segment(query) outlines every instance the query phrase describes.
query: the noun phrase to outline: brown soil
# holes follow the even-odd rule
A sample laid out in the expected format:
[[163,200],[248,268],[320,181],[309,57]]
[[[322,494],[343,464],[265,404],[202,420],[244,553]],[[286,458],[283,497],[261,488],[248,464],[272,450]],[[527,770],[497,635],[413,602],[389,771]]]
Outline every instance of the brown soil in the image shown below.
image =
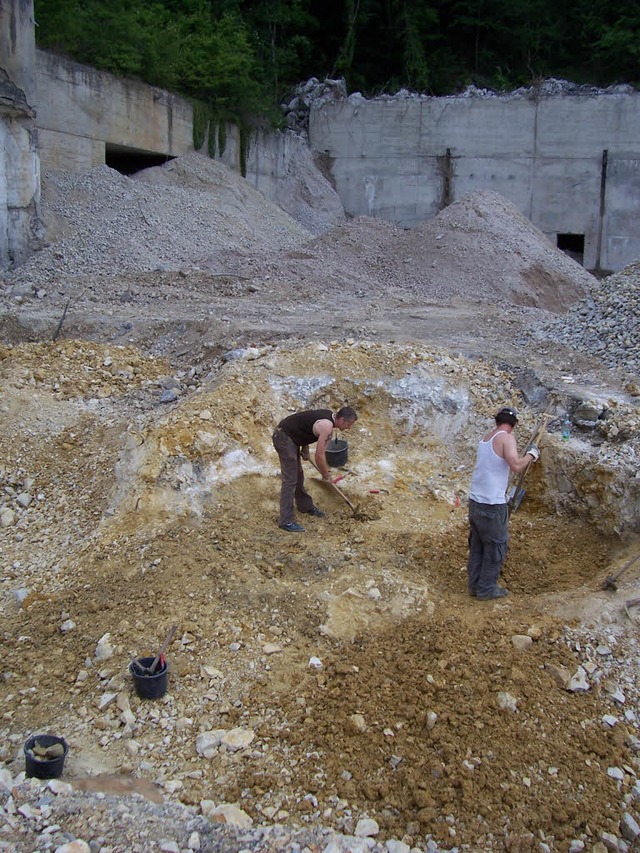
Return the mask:
[[[624,796],[634,782],[633,725],[604,726],[602,715],[616,713],[594,648],[604,642],[622,651],[639,638],[621,604],[638,586],[636,564],[618,594],[603,592],[601,582],[638,548],[636,534],[623,539],[577,515],[556,514],[545,491],[544,459],[528,478],[527,497],[512,520],[510,551],[502,579],[512,594],[500,603],[481,603],[466,596],[466,494],[476,443],[500,402],[521,406],[521,446],[542,409],[521,390],[567,393],[562,377],[571,371],[581,386],[620,396],[625,379],[565,348],[528,344],[523,334],[535,317],[505,297],[505,304],[434,302],[414,289],[394,286],[364,296],[346,282],[338,291],[332,276],[349,269],[350,254],[335,252],[322,287],[320,265],[309,271],[307,248],[261,266],[256,287],[243,277],[134,273],[105,282],[66,281],[63,298],[4,314],[5,346],[0,349],[0,447],[6,504],[25,491],[35,498],[0,534],[2,546],[3,760],[18,774],[21,744],[32,731],[57,731],[71,742],[66,777],[80,788],[123,792],[123,778],[146,795],[197,805],[203,800],[238,804],[256,823],[321,824],[349,834],[364,814],[377,820],[381,839],[396,838],[423,849],[429,836],[445,849],[532,851],[540,839],[561,852],[577,837],[593,845],[604,831],[619,835]],[[348,472],[339,487],[359,507],[356,514],[308,467],[309,488],[328,518],[304,518],[306,533],[297,537],[277,529],[278,466],[269,435],[278,418],[297,407],[353,404],[361,417],[349,437]],[[135,697],[126,670],[131,656],[154,653],[174,623],[179,631],[168,652],[171,690],[165,699],[147,704]],[[247,728],[256,735],[248,748],[201,757],[195,747],[198,732]],[[570,692],[558,686],[554,673],[563,666],[573,674],[586,658],[599,663],[589,692]],[[35,342],[39,329],[52,331],[72,287],[97,301],[71,304],[60,341]],[[160,381],[179,377],[177,402],[160,404]],[[113,654],[97,661],[96,645],[107,633]],[[517,650],[513,635],[533,637],[530,649]],[[609,767],[626,768],[622,784],[606,775]],[[536,280],[537,299],[550,284],[546,272]],[[121,715],[129,702],[136,721],[128,725]]]

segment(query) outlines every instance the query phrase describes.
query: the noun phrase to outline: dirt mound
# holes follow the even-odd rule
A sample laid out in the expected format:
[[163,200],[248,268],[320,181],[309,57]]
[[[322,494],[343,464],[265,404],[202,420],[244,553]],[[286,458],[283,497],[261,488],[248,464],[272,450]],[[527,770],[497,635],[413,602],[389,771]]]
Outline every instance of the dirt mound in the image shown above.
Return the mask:
[[104,165],[78,176],[62,172],[47,173],[43,180],[41,215],[47,224],[49,239],[56,241],[35,255],[16,271],[5,276],[10,282],[22,285],[37,282],[38,286],[76,276],[110,276],[156,270],[164,271],[188,268],[216,269],[219,254],[284,249],[302,245],[312,236],[282,210],[269,202],[238,175],[215,161],[193,153],[132,177],[126,177]]
[[430,303],[466,301],[526,306],[559,313],[584,296],[597,281],[586,270],[550,244],[546,237],[507,200],[495,193],[479,191],[449,206],[436,217],[423,225],[407,230],[380,220],[358,217],[334,228],[306,245],[302,251],[285,253],[272,261],[277,276],[294,278],[302,273],[308,287],[325,292],[332,286],[337,296],[345,292],[376,300],[384,292],[411,293]]
[[[327,294],[337,287],[370,298],[391,290],[411,292],[428,301],[500,302],[560,311],[583,296],[595,280],[581,267],[557,249],[503,197],[483,190],[451,205],[430,222],[406,231],[382,221],[362,217],[340,224],[316,239],[281,210],[268,202],[244,180],[219,163],[193,153],[127,178],[104,166],[78,177],[56,172],[47,176],[43,186],[43,216],[49,224],[50,237],[59,239],[6,278],[14,295],[24,296],[50,282],[156,271],[229,273],[261,281],[257,268],[268,269],[269,280],[304,281],[306,289]],[[309,198],[289,193],[292,209],[312,208]]]

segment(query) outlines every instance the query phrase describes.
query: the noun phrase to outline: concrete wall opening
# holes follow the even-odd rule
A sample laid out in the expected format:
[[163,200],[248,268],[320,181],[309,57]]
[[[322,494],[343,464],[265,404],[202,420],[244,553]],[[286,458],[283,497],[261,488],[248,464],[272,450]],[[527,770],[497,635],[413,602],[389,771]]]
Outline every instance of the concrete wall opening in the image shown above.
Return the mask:
[[147,168],[161,165],[173,159],[173,157],[167,155],[147,152],[119,145],[106,143],[105,148],[105,164],[110,167],[125,175],[130,175]]
[[566,234],[557,233],[557,247],[566,254],[581,265],[584,264],[585,234]]

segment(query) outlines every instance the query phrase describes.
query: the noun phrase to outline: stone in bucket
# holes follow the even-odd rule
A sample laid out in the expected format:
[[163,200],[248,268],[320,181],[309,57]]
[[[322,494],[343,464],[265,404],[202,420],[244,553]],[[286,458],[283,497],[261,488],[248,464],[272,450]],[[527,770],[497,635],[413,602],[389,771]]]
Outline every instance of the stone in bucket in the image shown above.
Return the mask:
[[26,741],[23,748],[25,759],[25,774],[27,778],[51,779],[58,778],[62,775],[65,760],[68,750],[68,746],[64,738],[54,735],[41,734],[32,736]]

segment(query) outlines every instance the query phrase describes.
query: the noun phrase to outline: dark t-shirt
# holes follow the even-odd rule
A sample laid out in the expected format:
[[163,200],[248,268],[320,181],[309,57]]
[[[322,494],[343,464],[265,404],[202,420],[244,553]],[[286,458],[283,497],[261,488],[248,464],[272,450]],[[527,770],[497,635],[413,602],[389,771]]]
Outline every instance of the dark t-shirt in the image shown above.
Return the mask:
[[278,425],[293,441],[298,446],[304,446],[317,442],[318,438],[313,432],[313,426],[318,420],[325,419],[333,422],[333,412],[329,409],[321,409],[319,410],[309,410],[293,414],[283,419]]

